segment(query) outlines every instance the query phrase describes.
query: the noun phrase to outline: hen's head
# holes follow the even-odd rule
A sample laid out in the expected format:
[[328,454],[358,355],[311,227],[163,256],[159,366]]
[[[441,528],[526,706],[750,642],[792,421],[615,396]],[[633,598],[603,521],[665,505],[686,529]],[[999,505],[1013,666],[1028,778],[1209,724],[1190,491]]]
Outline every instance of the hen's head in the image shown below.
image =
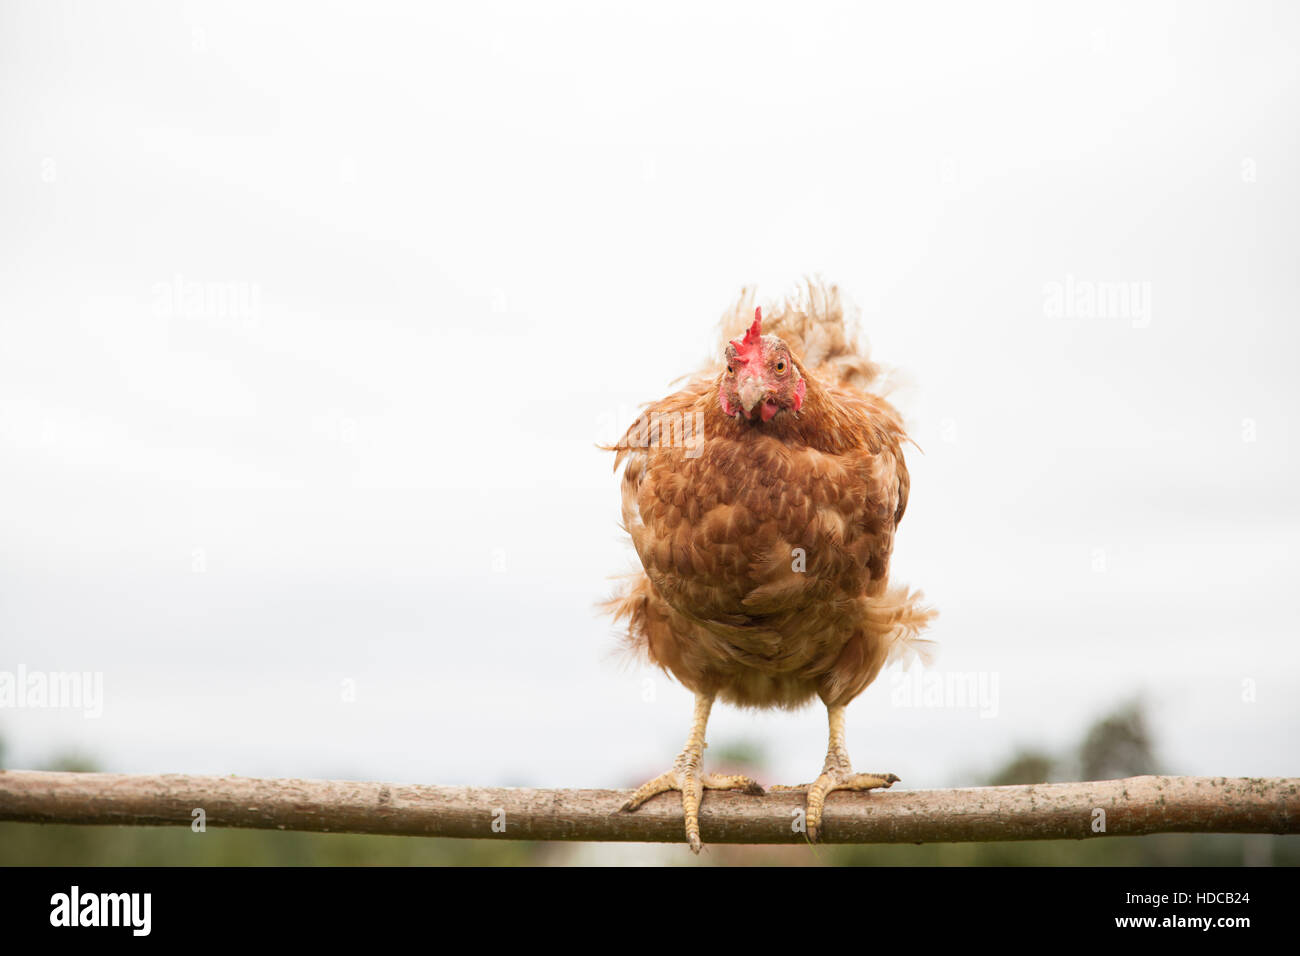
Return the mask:
[[743,338],[729,342],[725,351],[726,369],[720,381],[719,400],[723,411],[727,416],[767,422],[779,413],[799,411],[804,399],[807,387],[787,345],[775,335],[761,333],[761,310],[756,307],[754,321]]

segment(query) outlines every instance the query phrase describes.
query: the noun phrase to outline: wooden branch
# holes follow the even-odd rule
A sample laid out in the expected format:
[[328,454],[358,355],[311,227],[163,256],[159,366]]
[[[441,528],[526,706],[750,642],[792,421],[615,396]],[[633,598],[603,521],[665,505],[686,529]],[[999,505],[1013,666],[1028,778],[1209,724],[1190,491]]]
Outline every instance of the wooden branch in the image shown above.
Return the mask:
[[[202,809],[206,826],[493,839],[655,842],[683,842],[683,816],[678,793],[659,795],[634,813],[617,812],[630,791],[516,789],[175,775],[138,775],[0,771],[0,820],[45,823],[153,826],[190,825]],[[826,802],[822,841],[830,843],[901,843],[1073,839],[1175,832],[1300,833],[1300,778],[1242,778],[1146,776],[1109,781],[943,790],[836,792]],[[806,839],[793,827],[805,802],[801,792],[778,792],[759,797],[708,790],[700,814],[705,843],[789,844]]]

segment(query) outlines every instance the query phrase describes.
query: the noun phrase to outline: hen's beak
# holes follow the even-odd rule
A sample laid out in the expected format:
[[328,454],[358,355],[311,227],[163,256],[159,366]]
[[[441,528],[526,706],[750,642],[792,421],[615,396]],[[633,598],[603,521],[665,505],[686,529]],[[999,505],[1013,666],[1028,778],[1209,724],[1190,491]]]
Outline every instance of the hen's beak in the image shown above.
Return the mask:
[[765,398],[768,390],[764,384],[756,378],[747,378],[739,384],[738,396],[747,417],[753,417],[754,410]]

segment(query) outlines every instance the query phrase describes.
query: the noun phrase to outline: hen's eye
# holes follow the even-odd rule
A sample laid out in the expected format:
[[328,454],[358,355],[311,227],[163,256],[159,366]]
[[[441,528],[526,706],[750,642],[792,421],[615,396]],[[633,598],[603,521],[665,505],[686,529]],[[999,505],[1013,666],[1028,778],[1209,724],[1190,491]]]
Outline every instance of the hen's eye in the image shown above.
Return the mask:
[[730,374],[734,374],[734,370],[733,366],[729,365],[727,367],[727,372],[730,376]]
[[786,369],[786,362],[783,360],[779,360],[776,366],[776,371],[779,373],[784,373]]

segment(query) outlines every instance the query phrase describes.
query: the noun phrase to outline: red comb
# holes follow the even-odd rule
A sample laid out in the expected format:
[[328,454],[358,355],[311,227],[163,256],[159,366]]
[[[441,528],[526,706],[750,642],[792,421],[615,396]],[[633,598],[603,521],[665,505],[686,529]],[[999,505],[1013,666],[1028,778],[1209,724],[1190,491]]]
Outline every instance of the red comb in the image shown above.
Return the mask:
[[732,340],[730,344],[736,349],[737,354],[741,361],[748,363],[759,357],[762,333],[761,328],[761,308],[756,307],[754,320],[742,340]]

